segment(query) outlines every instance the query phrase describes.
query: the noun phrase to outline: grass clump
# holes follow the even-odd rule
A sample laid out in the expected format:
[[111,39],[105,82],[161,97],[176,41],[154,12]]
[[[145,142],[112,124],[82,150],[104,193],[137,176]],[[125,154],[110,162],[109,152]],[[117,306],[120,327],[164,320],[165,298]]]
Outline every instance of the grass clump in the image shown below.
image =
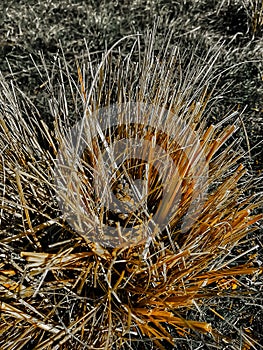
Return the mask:
[[[153,33],[147,37],[142,51],[139,37],[134,36],[132,48],[127,55],[122,55],[119,42],[103,55],[100,62],[93,63],[88,49],[83,63],[77,61],[77,76],[73,78],[66,60],[57,57],[52,72],[47,71],[43,86],[49,99],[51,121],[47,125],[33,104],[16,86],[1,79],[1,106],[0,133],[1,150],[1,256],[1,300],[0,343],[2,349],[138,349],[176,347],[189,348],[191,343],[200,346],[220,346],[229,340],[226,333],[214,324],[211,314],[219,317],[234,330],[231,341],[236,346],[258,347],[257,341],[249,333],[237,331],[233,322],[229,325],[213,304],[217,298],[251,297],[253,292],[239,280],[240,276],[251,276],[255,281],[263,270],[254,263],[253,253],[258,247],[249,245],[247,240],[263,216],[256,213],[262,202],[260,196],[251,194],[251,180],[242,163],[244,153],[241,148],[241,141],[234,136],[240,122],[239,113],[234,111],[213,126],[209,122],[209,111],[213,106],[212,92],[219,75],[215,68],[216,55],[209,52],[198,61],[195,51],[187,60],[178,47],[168,50],[167,40],[157,50]],[[112,192],[132,210],[123,216],[115,207],[108,210]],[[132,140],[142,149],[141,158],[133,151],[134,143],[127,143],[124,149],[115,158],[114,143],[123,139]],[[159,146],[178,170],[171,174],[167,165],[158,172],[159,163],[166,162],[157,153]],[[72,127],[83,120],[88,125],[83,134],[91,133],[87,140],[80,133],[73,140]],[[84,142],[84,150],[72,165],[71,153],[76,144],[72,141]],[[113,126],[107,114],[113,105],[126,107],[125,111],[117,109],[117,117]],[[96,191],[97,178],[105,180],[105,192]],[[57,168],[57,159],[63,160],[65,171]],[[108,152],[112,158],[110,163],[102,163]],[[145,181],[142,189],[135,184],[137,179]],[[132,118],[134,104],[139,112]],[[97,125],[106,125],[101,133]],[[67,172],[75,182],[68,181]]]

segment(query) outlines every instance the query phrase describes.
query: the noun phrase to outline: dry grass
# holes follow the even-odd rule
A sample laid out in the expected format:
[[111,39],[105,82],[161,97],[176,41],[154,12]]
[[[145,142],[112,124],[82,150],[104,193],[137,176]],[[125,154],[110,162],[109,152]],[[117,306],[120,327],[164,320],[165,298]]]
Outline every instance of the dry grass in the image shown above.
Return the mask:
[[[139,37],[125,38],[124,42],[131,40],[133,49],[126,56],[119,52],[120,43],[103,57],[100,64],[93,63],[88,51],[82,62],[77,63],[78,80],[73,79],[67,61],[57,57],[52,71],[46,70],[43,87],[49,97],[50,109],[53,116],[53,127],[47,126],[32,103],[16,86],[1,79],[1,124],[0,128],[1,156],[1,213],[0,260],[1,300],[0,343],[1,349],[145,349],[149,348],[166,349],[169,345],[187,349],[195,346],[217,348],[231,341],[233,348],[256,349],[260,346],[253,334],[239,328],[217,310],[215,300],[226,298],[249,300],[253,297],[260,302],[256,286],[263,269],[256,264],[258,246],[248,240],[262,217],[257,211],[262,204],[261,195],[250,192],[253,181],[246,172],[242,163],[244,154],[234,133],[240,125],[239,113],[234,111],[215,125],[208,125],[208,113],[214,102],[212,95],[218,76],[215,67],[216,55],[209,53],[198,60],[194,51],[188,63],[179,49],[167,50],[167,41],[161,48],[152,35],[147,37],[144,50],[140,50]],[[77,203],[69,196],[70,212],[84,223],[87,215],[96,216],[103,236],[100,243],[85,231],[75,231],[68,223],[57,202],[61,194],[54,178],[55,159],[61,154],[66,157],[71,146],[68,135],[74,122],[85,116],[91,127],[96,127],[94,116],[98,108],[107,107],[116,102],[128,105],[132,101],[165,108],[169,111],[165,126],[170,134],[159,133],[157,128],[142,128],[149,123],[149,114],[145,113],[140,123],[121,128],[122,117],[118,118],[119,126],[105,129],[104,137],[110,147],[118,137],[149,140],[154,148],[157,144],[173,159],[179,173],[171,176],[168,188],[171,197],[164,196],[164,187],[153,168],[146,177],[149,192],[144,199],[144,211],[122,221],[117,215],[112,226],[118,238],[120,227],[141,228],[134,243],[123,238],[121,246],[111,245],[104,229],[112,219],[91,190],[97,173],[105,173],[104,165],[96,166],[100,156],[106,149],[99,136],[93,136],[92,148],[77,161],[79,192],[87,205],[84,216]],[[117,174],[118,178],[145,176],[144,164],[129,159]],[[195,197],[197,188],[204,202],[200,214],[185,228],[182,224]],[[156,206],[162,208],[160,216],[170,215],[169,223],[162,231],[154,223],[154,232],[148,233],[151,214],[156,210]],[[202,159],[206,174],[199,168],[199,176],[207,174],[199,187],[192,165]],[[211,314],[219,318],[235,332],[228,339],[228,329],[223,331],[213,321]],[[195,145],[187,143],[189,127],[196,137]],[[186,123],[184,131],[175,128],[178,117]],[[255,286],[247,287],[240,276],[248,276]],[[176,191],[181,191],[180,204],[176,206],[173,201]],[[153,156],[151,166],[158,160]],[[158,44],[158,54],[154,49]]]
[[[262,250],[262,224],[252,222],[262,210],[259,197],[262,190],[262,0],[232,0],[136,1],[111,2],[105,1],[41,1],[23,0],[18,2],[2,1],[0,5],[1,26],[0,31],[0,69],[2,73],[0,98],[1,134],[0,280],[1,316],[0,348],[31,349],[50,339],[50,344],[43,348],[79,349],[100,344],[110,348],[159,349],[161,345],[168,349],[257,349],[262,347]],[[156,95],[162,90],[163,97],[183,89],[185,95],[183,115],[201,138],[207,130],[206,149],[217,146],[216,140],[222,140],[222,146],[206,163],[209,168],[207,209],[200,217],[189,236],[181,233],[180,216],[185,218],[192,192],[193,178],[185,182],[185,207],[177,216],[170,203],[165,207],[175,214],[168,231],[162,231],[147,247],[143,241],[139,246],[116,249],[92,244],[87,237],[75,232],[63,219],[58,205],[54,180],[54,159],[59,148],[68,138],[60,131],[67,130],[84,116],[88,94],[91,90],[93,111],[99,105],[107,105],[109,88],[113,87],[110,103],[115,103],[118,96],[122,100],[136,99],[135,92],[139,77],[141,82],[149,80],[139,100],[152,100],[168,109],[181,105],[178,98],[167,104]],[[170,53],[177,45],[180,49],[173,64],[176,79],[167,85],[160,84],[159,72],[166,79],[167,68],[163,60],[161,47],[169,26],[175,31],[167,48]],[[145,56],[145,28],[152,28],[158,15],[161,20],[155,37],[153,66],[162,67],[157,75],[152,70],[143,76],[142,62]],[[141,56],[135,38],[123,40],[110,54],[101,71],[110,80],[96,81],[94,88],[90,87],[104,51],[124,35],[140,32]],[[218,56],[203,83],[198,84],[197,75],[201,78],[210,56]],[[125,165],[133,176],[144,171],[144,165],[130,163]],[[131,97],[112,83],[113,76],[123,86],[132,91]],[[154,199],[162,194],[162,187],[149,200],[149,211],[155,208]],[[131,77],[124,73],[116,78],[116,73],[126,63]],[[131,218],[130,226],[146,219],[144,214]],[[174,158],[184,173],[185,168],[178,151]],[[159,143],[167,150],[167,143],[159,136]],[[45,62],[39,61],[39,50],[43,51]],[[204,107],[195,118],[200,101]],[[218,40],[225,41],[218,53]],[[234,107],[231,119],[224,117]],[[113,138],[122,129],[111,130]],[[60,40],[66,59],[61,58]],[[39,71],[33,66],[31,57],[36,61]],[[139,136],[146,136],[138,125]],[[239,128],[232,134],[231,124]],[[85,186],[81,192],[91,196]],[[243,175],[242,162],[248,170]],[[91,176],[84,180],[88,187]],[[117,221],[126,224],[119,215]],[[210,55],[203,56],[210,48]],[[135,131],[128,128],[128,135]],[[230,194],[225,190],[231,185]],[[208,128],[212,122],[216,128]]]

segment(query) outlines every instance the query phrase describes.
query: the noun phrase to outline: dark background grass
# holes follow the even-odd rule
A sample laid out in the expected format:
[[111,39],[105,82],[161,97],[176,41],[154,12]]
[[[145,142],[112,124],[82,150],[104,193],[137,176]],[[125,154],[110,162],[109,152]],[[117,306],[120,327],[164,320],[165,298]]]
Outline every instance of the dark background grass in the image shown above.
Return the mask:
[[[94,61],[99,60],[105,49],[110,47],[119,39],[126,35],[139,33],[143,35],[158,22],[156,46],[163,41],[170,28],[174,31],[171,46],[178,45],[182,51],[191,54],[194,47],[198,47],[196,54],[200,57],[209,50],[217,50],[219,41],[223,43],[217,63],[217,68],[222,74],[215,92],[220,97],[220,101],[212,111],[209,117],[212,122],[218,121],[231,110],[238,109],[243,112],[242,117],[244,125],[237,133],[244,139],[242,145],[245,150],[250,149],[251,156],[246,159],[249,172],[259,178],[252,191],[257,192],[262,191],[262,185],[263,155],[262,151],[263,131],[263,56],[262,21],[259,14],[263,6],[260,0],[216,0],[148,1],[144,0],[114,1],[69,1],[65,0],[41,1],[1,1],[0,8],[0,69],[5,79],[15,82],[31,99],[40,111],[42,117],[47,120],[50,114],[45,93],[39,88],[45,79],[41,77],[32,60],[36,62],[41,72],[45,72],[40,57],[42,52],[48,69],[52,69],[56,55],[61,53],[62,46],[68,64],[76,70],[76,60],[86,55],[86,44]],[[219,346],[223,349],[235,349],[235,338],[237,341],[241,330],[263,345],[262,327],[263,321],[263,305],[262,301],[263,287],[262,276],[254,280],[249,277],[242,277],[241,282],[248,289],[246,298],[238,297],[230,300],[227,296],[214,301],[214,307],[225,319],[224,321],[214,315],[204,306],[205,317],[225,336],[225,340]],[[194,342],[190,339],[177,341],[177,349],[196,349],[202,344],[202,348],[215,348],[202,335],[199,341]],[[262,229],[259,229],[247,245],[259,245],[256,262],[259,266],[263,263],[262,242]],[[128,53],[133,42],[125,39],[120,46],[123,53]],[[246,132],[249,140],[249,146],[246,139]]]

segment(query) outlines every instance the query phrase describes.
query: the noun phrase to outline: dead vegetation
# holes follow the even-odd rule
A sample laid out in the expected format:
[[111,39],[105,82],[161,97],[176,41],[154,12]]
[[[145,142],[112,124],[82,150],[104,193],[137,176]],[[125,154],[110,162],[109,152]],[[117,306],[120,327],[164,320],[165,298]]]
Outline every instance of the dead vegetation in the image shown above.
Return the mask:
[[[196,48],[191,54],[185,49],[183,24],[189,0],[176,8],[181,17],[174,16],[174,7],[157,3],[152,7],[134,2],[118,7],[120,27],[130,31],[124,25],[128,10],[134,9],[134,29],[142,22],[141,10],[146,8],[145,19],[151,23],[152,15],[157,13],[167,21],[159,23],[161,32],[172,19],[179,30],[180,40],[175,44],[175,32],[168,41],[160,40],[161,34],[127,37],[105,54],[104,41],[115,42],[123,35],[113,24],[109,15],[113,9],[113,4],[97,6],[92,2],[67,5],[46,2],[45,18],[50,19],[50,8],[62,17],[42,38],[40,49],[50,48],[54,41],[52,55],[56,58],[37,60],[34,46],[32,53],[36,66],[31,63],[31,70],[20,69],[15,60],[18,52],[19,62],[27,55],[21,43],[25,38],[30,39],[33,34],[22,30],[1,44],[12,68],[12,75],[4,66],[0,94],[0,141],[1,145],[0,186],[0,294],[1,300],[0,349],[198,349],[259,349],[262,345],[262,245],[259,227],[262,206],[260,168],[261,154],[254,151],[259,149],[261,117],[260,90],[253,69],[260,71],[260,63],[248,62],[248,77],[244,68],[241,79],[237,82],[238,71],[233,65],[233,59],[241,54],[249,60],[260,51],[260,3],[249,2],[223,1],[214,10],[204,1],[196,1],[192,7],[186,37]],[[164,107],[173,117],[180,116],[200,140],[191,156],[205,155],[205,167],[208,171],[199,194],[207,193],[200,214],[185,231],[182,224],[193,198],[196,181],[185,160],[189,154],[178,150],[178,144],[154,128],[145,130],[139,125],[131,125],[125,129],[108,129],[104,136],[110,145],[118,135],[128,138],[135,134],[160,146],[171,156],[186,181],[181,183],[181,201],[179,206],[168,200],[162,204],[163,194],[158,175],[154,170],[147,178],[150,190],[146,208],[150,215],[161,203],[164,217],[169,211],[171,217],[166,228],[150,236],[144,233],[137,242],[119,247],[101,244],[69,225],[60,209],[54,175],[55,160],[62,145],[70,148],[67,132],[86,114],[90,119],[98,108],[107,107],[116,102],[128,104],[133,101]],[[80,191],[93,208],[97,208],[96,197],[86,189],[92,187],[98,157],[104,146],[100,139],[95,137],[93,147],[87,155],[79,160],[78,167],[89,175],[80,179]],[[66,33],[67,21],[77,19],[81,25],[85,13],[90,13],[86,47],[83,51],[83,33],[77,25],[64,46],[65,53],[55,54],[59,48],[56,35]],[[144,164],[130,160],[118,175],[124,177],[128,174],[135,179],[145,174]],[[112,227],[133,227],[145,221],[148,215],[137,214],[123,221],[116,215]],[[232,7],[238,11],[240,37],[223,26]],[[34,26],[38,24],[40,4],[21,3],[22,21],[28,22],[28,9],[35,14]],[[102,229],[112,219],[101,205],[97,212],[104,213],[99,219]],[[250,119],[259,124],[248,126],[243,120],[245,103],[250,111]],[[12,33],[10,21],[16,11],[12,4],[4,17]],[[198,44],[198,25],[191,26],[194,20],[198,21],[205,39]],[[25,95],[21,86],[30,82],[30,99]],[[220,100],[228,90],[229,99],[224,107]],[[166,126],[176,134],[172,120],[168,118]],[[226,115],[226,108],[234,104],[241,105]],[[204,21],[209,18],[209,33],[204,34]],[[203,5],[206,9],[206,19],[199,14]],[[257,166],[255,174],[251,169],[252,158]],[[217,40],[223,36],[226,41],[221,47]],[[241,85],[248,87],[242,96]],[[220,78],[225,69],[226,80]],[[229,88],[232,77],[236,83]],[[200,54],[210,46],[210,52]],[[77,203],[70,203],[76,211]],[[235,43],[235,50],[228,52]],[[145,115],[144,124],[149,121]]]

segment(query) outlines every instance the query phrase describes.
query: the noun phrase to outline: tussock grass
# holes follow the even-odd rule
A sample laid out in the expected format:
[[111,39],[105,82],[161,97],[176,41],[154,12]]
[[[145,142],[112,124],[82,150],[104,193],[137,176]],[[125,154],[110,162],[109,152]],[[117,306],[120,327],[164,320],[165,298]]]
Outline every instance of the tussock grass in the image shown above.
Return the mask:
[[[57,57],[52,71],[42,61],[44,88],[48,98],[53,123],[46,124],[37,109],[16,85],[1,78],[1,117],[0,121],[1,163],[0,167],[1,187],[1,256],[1,300],[0,343],[2,349],[137,349],[178,347],[186,349],[200,347],[221,347],[229,341],[236,348],[257,348],[260,344],[249,330],[240,330],[234,304],[239,298],[253,304],[261,302],[258,284],[262,269],[256,262],[259,245],[249,240],[254,238],[253,233],[262,217],[257,211],[262,204],[262,196],[251,191],[254,179],[247,174],[242,163],[246,155],[234,133],[241,125],[236,110],[210,126],[208,113],[214,106],[215,84],[219,77],[216,62],[220,49],[215,47],[198,61],[196,52],[186,58],[178,47],[171,51],[166,40],[161,47],[153,34],[146,36],[145,45],[140,45],[140,37],[124,38],[124,42],[131,40],[132,48],[126,56],[118,49],[123,43],[118,43],[97,62],[93,62],[87,47],[85,59],[79,59],[76,66],[77,76],[73,78],[66,58]],[[163,216],[172,213],[168,225],[161,231],[157,224],[153,235],[141,232],[137,242],[115,246],[106,245],[107,237],[101,242],[92,239],[84,232],[76,232],[64,218],[58,204],[59,191],[54,180],[55,160],[62,148],[65,156],[71,145],[68,136],[71,127],[85,115],[91,126],[97,125],[92,116],[99,108],[108,107],[113,103],[130,103],[131,101],[155,105],[168,110],[172,117],[166,119],[166,128],[174,132],[174,120],[181,117],[186,126],[184,134],[175,136],[187,139],[187,126],[191,129],[200,142],[188,153],[183,152],[176,142],[152,128],[145,130],[140,126],[149,123],[149,117],[146,113],[140,123],[105,130],[104,136],[110,146],[118,137],[129,138],[133,135],[159,145],[174,161],[182,177],[180,206],[176,206],[163,195],[156,171],[149,172],[147,180],[150,190],[147,197],[146,216],[137,213],[123,222],[116,216],[112,227],[134,227],[147,220],[158,203],[162,204]],[[96,173],[104,170],[96,165],[105,147],[97,135],[87,154],[78,159],[79,192],[87,203],[87,212],[104,214],[97,216],[102,233],[110,218],[91,191]],[[184,230],[182,224],[193,199],[196,180],[188,166],[189,154],[195,159],[203,153],[207,176],[198,191],[200,196],[207,191],[201,212]],[[119,176],[141,177],[144,172],[143,163],[128,160]],[[217,308],[217,299],[228,299],[233,311],[229,311],[237,319],[230,319]],[[70,202],[73,213],[85,220],[76,203]],[[223,321],[221,325],[214,322],[215,317]],[[245,285],[247,277],[252,285]]]
[[[260,197],[262,190],[262,61],[262,0],[243,0],[125,1],[121,2],[95,1],[41,1],[23,0],[18,2],[2,1],[0,5],[0,66],[1,74],[0,111],[1,128],[0,213],[0,280],[1,316],[0,347],[6,349],[59,348],[64,349],[97,347],[147,349],[164,347],[174,349],[220,348],[257,349],[262,347],[262,272],[262,225],[257,220],[262,212]],[[171,98],[165,108],[181,108],[185,119],[204,141],[204,152],[211,152],[206,164],[209,168],[207,206],[189,235],[182,234],[180,217],[185,218],[192,192],[193,181],[185,181],[184,209],[174,214],[172,224],[156,236],[148,247],[143,241],[137,246],[118,249],[102,247],[76,232],[63,219],[58,205],[54,177],[54,161],[62,143],[68,145],[67,131],[84,116],[86,107],[92,106],[94,112],[98,106],[139,98],[134,92],[140,78],[146,88],[140,88],[139,100],[149,103],[152,99],[163,107],[165,102],[159,96],[170,96],[181,89],[184,95],[183,103]],[[106,49],[130,33],[135,37],[123,39],[110,53],[99,71],[106,80],[94,78]],[[158,17],[159,23],[151,51],[146,30],[155,26]],[[144,172],[144,165],[131,163],[127,165],[133,177]],[[150,211],[156,209],[155,199],[163,193],[159,186],[148,202]],[[174,81],[165,65],[174,49],[175,53],[173,66]],[[106,136],[111,143],[120,129],[111,129]],[[160,136],[158,142],[171,153],[175,143],[168,146]],[[131,226],[145,219],[145,215],[131,217]],[[162,41],[172,27],[174,33],[168,42]],[[86,157],[79,165],[91,169]],[[184,163],[174,156],[184,172]],[[136,130],[142,136],[146,136],[138,125]],[[127,135],[134,133],[134,128],[126,129]],[[91,194],[84,185],[82,193]],[[85,182],[86,187],[92,178],[88,176]],[[161,75],[169,84],[160,82]],[[118,195],[123,193],[117,183]],[[140,48],[136,43],[140,33]],[[151,183],[154,188],[159,178]],[[174,211],[169,202],[167,209]],[[202,83],[202,75],[208,73]]]

